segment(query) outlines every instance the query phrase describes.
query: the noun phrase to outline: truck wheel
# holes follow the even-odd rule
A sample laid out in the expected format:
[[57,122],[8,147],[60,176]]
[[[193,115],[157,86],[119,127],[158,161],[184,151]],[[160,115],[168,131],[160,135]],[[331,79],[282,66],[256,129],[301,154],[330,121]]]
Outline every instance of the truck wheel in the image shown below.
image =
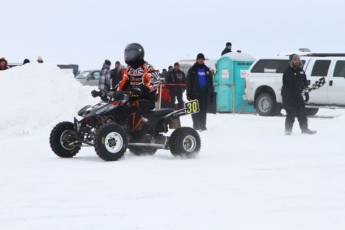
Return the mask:
[[271,116],[276,115],[277,102],[275,101],[273,96],[269,93],[261,93],[257,98],[255,103],[255,107],[257,112],[260,116]]
[[169,139],[169,147],[171,152],[173,156],[180,156],[184,157],[191,158],[197,155],[200,150],[201,146],[201,142],[199,134],[193,128],[187,127],[181,127],[174,130]]
[[76,137],[74,131],[74,124],[70,122],[61,122],[56,125],[51,132],[49,140],[50,140],[50,144],[51,148],[56,155],[62,158],[71,158],[75,156],[79,151],[80,150],[80,146],[75,144],[76,140]]
[[106,161],[115,161],[121,158],[125,154],[128,143],[127,136],[125,132],[122,127],[116,124],[108,124],[101,127],[96,131],[94,143],[95,150],[98,156],[102,159]]
[[319,110],[319,108],[306,108],[307,112],[307,116],[313,116],[317,114]]

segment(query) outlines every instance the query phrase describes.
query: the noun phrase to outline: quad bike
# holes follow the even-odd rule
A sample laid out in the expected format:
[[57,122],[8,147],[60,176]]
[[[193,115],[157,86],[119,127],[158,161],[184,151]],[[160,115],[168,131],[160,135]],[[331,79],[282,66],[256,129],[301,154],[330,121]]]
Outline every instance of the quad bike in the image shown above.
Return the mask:
[[[106,161],[115,161],[121,158],[125,154],[127,147],[134,155],[153,154],[159,149],[170,150],[173,156],[180,156],[190,158],[198,154],[201,147],[201,142],[199,134],[193,128],[180,126],[180,116],[187,115],[199,112],[199,106],[197,100],[187,102],[184,109],[177,110],[169,109],[163,109],[153,110],[142,115],[145,121],[141,127],[144,131],[139,137],[137,133],[131,131],[129,123],[129,119],[128,108],[130,104],[130,96],[120,91],[116,92],[111,91],[107,92],[102,91],[102,101],[93,106],[89,105],[82,108],[77,114],[82,117],[81,121],[74,118],[74,123],[66,121],[59,123],[52,129],[50,136],[50,145],[54,153],[58,156],[64,158],[70,158],[75,156],[83,146],[94,146],[96,152],[99,157]],[[176,129],[171,133],[170,137],[162,134],[168,132],[169,129]]]

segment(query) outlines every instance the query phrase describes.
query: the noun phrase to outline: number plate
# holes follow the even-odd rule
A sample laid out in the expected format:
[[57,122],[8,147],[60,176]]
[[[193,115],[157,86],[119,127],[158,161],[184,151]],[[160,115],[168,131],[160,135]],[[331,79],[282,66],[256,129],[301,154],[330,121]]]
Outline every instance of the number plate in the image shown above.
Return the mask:
[[191,114],[198,113],[199,111],[199,107],[198,100],[192,100],[186,103],[185,104],[185,110],[186,108],[185,113],[187,114]]

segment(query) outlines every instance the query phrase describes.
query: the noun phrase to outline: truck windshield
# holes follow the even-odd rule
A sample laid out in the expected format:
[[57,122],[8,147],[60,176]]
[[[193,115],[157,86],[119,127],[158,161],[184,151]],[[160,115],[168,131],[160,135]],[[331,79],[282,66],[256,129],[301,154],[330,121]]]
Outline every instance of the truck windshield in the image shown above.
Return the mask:
[[78,75],[77,75],[76,79],[83,79],[87,77],[90,73],[90,71],[84,71],[82,72]]

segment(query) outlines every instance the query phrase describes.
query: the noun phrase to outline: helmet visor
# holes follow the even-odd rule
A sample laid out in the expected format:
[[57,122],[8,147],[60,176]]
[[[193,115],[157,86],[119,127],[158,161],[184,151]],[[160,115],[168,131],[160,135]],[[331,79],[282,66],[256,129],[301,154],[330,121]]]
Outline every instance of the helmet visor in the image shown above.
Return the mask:
[[134,50],[129,50],[131,51],[125,51],[125,55],[124,53],[125,60],[131,60],[135,59],[138,55],[139,54],[138,51]]

